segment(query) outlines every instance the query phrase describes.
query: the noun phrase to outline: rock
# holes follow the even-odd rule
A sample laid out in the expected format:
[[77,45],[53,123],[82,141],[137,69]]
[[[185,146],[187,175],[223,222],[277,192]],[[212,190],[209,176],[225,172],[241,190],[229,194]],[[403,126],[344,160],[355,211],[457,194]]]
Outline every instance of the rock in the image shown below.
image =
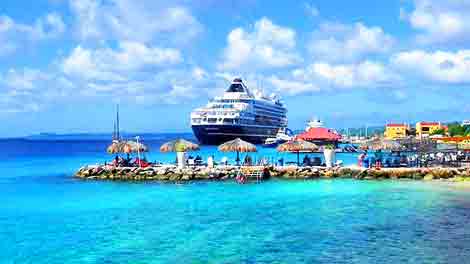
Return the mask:
[[423,180],[428,181],[434,180],[434,176],[430,173],[428,174],[426,174],[423,178]]
[[323,177],[328,178],[333,178],[335,177],[335,173],[331,170],[326,171],[324,172]]
[[415,173],[412,175],[412,179],[417,180],[422,180],[423,179],[423,175],[422,175],[419,173]]
[[182,178],[182,174],[178,174],[176,173],[171,175],[170,174],[169,180],[172,181],[177,181],[181,179]]

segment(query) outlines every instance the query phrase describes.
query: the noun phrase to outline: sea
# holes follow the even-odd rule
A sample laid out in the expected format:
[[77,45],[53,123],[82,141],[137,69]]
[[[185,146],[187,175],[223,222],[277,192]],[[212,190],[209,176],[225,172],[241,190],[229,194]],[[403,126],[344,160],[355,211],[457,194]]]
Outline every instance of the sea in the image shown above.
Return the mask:
[[[197,182],[182,184],[148,182],[144,183],[89,181],[78,180],[72,176],[82,165],[102,163],[113,158],[104,151],[111,140],[105,137],[78,136],[72,137],[42,136],[0,140],[0,263],[201,263],[468,263],[470,256],[470,189],[446,183],[434,183],[415,181],[387,181],[323,180],[293,181],[272,179],[262,183],[240,185],[234,182]],[[153,161],[174,162],[174,153],[159,153],[159,145],[181,136],[191,139],[191,135],[159,134],[141,138],[149,147],[148,159]],[[265,149],[260,146],[255,158],[297,160],[295,155],[278,153],[273,149]],[[234,154],[217,152],[216,147],[204,146],[195,155],[214,155],[216,161],[226,156],[233,161]],[[348,165],[357,162],[357,155],[344,153],[337,156]]]

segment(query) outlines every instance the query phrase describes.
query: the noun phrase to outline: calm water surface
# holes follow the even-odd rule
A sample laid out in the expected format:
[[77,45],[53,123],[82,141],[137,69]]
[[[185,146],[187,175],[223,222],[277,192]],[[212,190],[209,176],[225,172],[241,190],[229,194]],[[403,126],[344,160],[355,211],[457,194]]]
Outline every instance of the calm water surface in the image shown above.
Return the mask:
[[[197,183],[180,185],[151,183],[123,183],[80,181],[72,178],[71,174],[82,164],[100,162],[109,157],[102,153],[107,141],[22,141],[2,140],[0,146],[4,151],[0,156],[0,263],[378,263],[468,263],[470,238],[470,191],[442,184],[391,181],[375,182],[344,180],[288,181],[272,180],[262,184],[238,185],[234,183]],[[173,160],[173,156],[154,153],[149,158]],[[162,142],[150,142],[154,150]],[[204,148],[201,153],[210,153],[214,149]],[[354,162],[355,157],[344,157]]]

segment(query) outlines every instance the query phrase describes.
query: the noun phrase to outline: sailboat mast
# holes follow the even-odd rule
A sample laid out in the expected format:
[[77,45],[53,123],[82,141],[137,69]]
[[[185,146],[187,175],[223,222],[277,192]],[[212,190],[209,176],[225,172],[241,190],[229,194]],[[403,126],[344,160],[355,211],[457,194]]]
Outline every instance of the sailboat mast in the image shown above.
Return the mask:
[[113,128],[112,139],[113,141],[117,139],[116,136],[116,121],[113,121]]
[[119,113],[119,104],[117,105],[116,118],[116,126],[117,126],[116,128],[117,140],[120,140],[120,128]]

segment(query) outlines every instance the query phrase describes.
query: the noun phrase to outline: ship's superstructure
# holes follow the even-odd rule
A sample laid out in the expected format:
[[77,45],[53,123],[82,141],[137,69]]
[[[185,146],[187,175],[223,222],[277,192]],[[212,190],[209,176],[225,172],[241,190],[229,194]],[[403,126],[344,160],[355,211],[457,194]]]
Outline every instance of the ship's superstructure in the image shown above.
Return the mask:
[[227,91],[221,97],[217,97],[212,100],[205,106],[194,110],[191,114],[191,125],[194,133],[198,140],[203,144],[219,144],[235,138],[239,138],[254,143],[262,143],[266,138],[276,136],[279,129],[287,127],[287,111],[282,102],[275,96],[267,97],[258,92],[251,92],[246,86],[241,79],[237,78],[233,80]]

